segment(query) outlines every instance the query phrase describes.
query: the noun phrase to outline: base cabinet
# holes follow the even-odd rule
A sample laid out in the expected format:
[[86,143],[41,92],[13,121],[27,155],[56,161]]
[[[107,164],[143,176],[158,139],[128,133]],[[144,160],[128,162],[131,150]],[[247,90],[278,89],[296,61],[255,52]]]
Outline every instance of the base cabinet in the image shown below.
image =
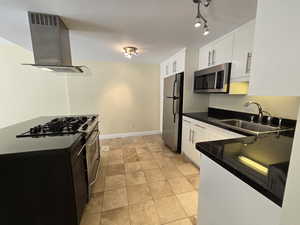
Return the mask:
[[196,165],[200,168],[201,154],[195,147],[196,143],[203,142],[221,140],[244,137],[241,135],[218,127],[202,122],[184,116],[182,121],[182,153],[192,161]]
[[251,187],[216,163],[205,156],[201,157],[201,168],[198,207],[198,225],[279,225],[280,222],[281,208]]
[[195,148],[195,132],[193,129],[193,122],[187,119],[183,119],[182,130],[182,151],[185,156],[190,159],[193,163],[199,167],[200,167],[200,152],[196,149]]

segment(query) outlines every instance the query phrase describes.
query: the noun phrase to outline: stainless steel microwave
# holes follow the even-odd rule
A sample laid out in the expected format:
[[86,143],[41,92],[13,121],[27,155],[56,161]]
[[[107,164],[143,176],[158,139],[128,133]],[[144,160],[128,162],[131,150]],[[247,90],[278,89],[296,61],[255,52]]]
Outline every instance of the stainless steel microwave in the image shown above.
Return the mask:
[[230,84],[231,64],[232,63],[227,63],[215,66],[195,72],[194,75],[194,92],[197,93],[229,93]]

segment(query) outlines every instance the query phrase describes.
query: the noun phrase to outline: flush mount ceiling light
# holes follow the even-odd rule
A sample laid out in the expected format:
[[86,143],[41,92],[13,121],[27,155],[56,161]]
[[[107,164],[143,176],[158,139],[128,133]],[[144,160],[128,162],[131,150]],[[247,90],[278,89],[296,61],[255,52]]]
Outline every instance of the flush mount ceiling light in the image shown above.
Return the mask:
[[124,47],[123,50],[123,52],[125,56],[126,57],[130,59],[133,57],[131,56],[137,56],[138,54],[138,49],[135,47]]
[[200,6],[203,5],[204,7],[208,7],[210,5],[211,1],[212,0],[193,0],[194,3],[197,4],[197,15],[195,19],[194,27],[197,28],[201,27],[202,25],[203,24],[204,24],[203,29],[203,35],[205,36],[209,34],[210,32],[209,28],[208,27],[208,22],[202,15],[200,11]]

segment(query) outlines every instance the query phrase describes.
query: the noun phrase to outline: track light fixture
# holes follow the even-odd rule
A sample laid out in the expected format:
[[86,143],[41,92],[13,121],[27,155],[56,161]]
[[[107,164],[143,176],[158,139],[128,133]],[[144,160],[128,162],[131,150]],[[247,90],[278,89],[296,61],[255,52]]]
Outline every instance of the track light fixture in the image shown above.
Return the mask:
[[212,0],[193,0],[194,3],[197,4],[197,15],[195,19],[194,27],[197,28],[201,27],[201,26],[204,22],[203,31],[203,35],[205,36],[209,34],[210,32],[209,28],[208,27],[208,22],[202,15],[200,11],[200,6],[203,5],[204,7],[208,7],[210,5],[211,1]]
[[195,25],[194,23],[195,28],[199,28],[202,24],[202,22],[200,10],[200,0],[197,5],[198,9],[197,7],[197,15],[195,21]]

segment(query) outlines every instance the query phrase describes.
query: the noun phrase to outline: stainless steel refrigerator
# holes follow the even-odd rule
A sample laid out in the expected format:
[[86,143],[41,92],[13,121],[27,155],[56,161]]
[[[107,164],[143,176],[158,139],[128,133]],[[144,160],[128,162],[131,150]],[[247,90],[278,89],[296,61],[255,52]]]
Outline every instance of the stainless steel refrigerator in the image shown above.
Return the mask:
[[183,91],[184,73],[180,73],[172,76],[170,76],[164,79],[164,88],[163,111],[163,130],[162,135],[165,145],[175,152],[180,153],[181,151],[181,146],[182,124],[182,118],[183,96]]

